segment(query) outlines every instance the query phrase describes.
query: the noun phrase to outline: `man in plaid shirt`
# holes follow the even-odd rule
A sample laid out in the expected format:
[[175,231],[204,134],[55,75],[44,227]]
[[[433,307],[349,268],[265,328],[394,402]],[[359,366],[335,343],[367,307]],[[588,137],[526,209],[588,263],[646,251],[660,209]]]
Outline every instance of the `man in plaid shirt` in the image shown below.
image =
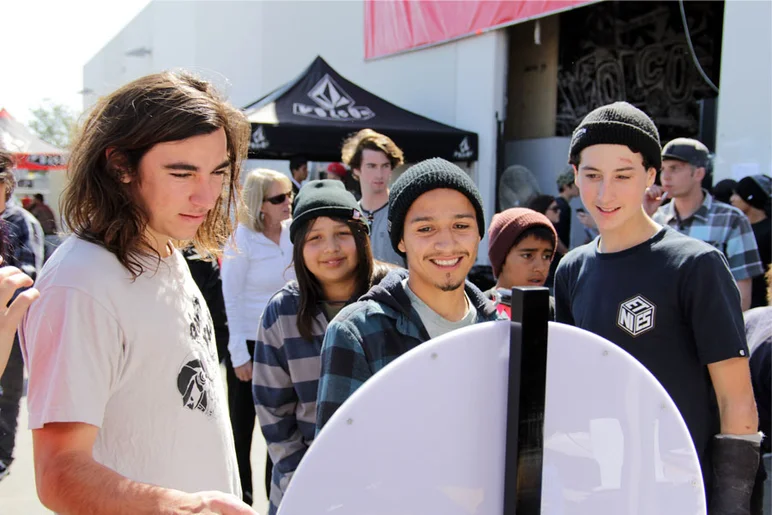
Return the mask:
[[650,214],[658,207],[652,217],[659,224],[669,226],[684,234],[711,244],[726,256],[732,274],[740,292],[743,311],[749,309],[751,304],[752,279],[764,273],[753,231],[747,218],[739,209],[717,201],[701,186],[709,160],[708,148],[699,141],[686,138],[678,138],[667,144],[662,151],[662,166],[661,175],[662,189],[673,200],[669,204],[659,207],[664,197],[658,187],[652,187],[647,194],[647,210]]
[[[0,223],[2,227],[0,233],[5,239],[5,252],[1,266],[12,266],[17,267],[34,280],[42,267],[44,250],[43,233],[42,227],[35,217],[17,204],[10,201],[15,185],[11,162],[0,160]],[[24,363],[17,335],[12,348],[5,372],[0,379],[0,480],[8,474],[13,458],[20,405],[24,381],[23,377]]]
[[408,270],[398,269],[391,272],[358,301],[344,308],[328,325],[321,350],[321,374],[317,396],[316,431],[320,431],[337,409],[369,378],[398,357],[426,341],[451,331],[474,324],[499,319],[496,309],[480,290],[465,279],[475,261],[479,244],[485,230],[482,200],[476,186],[467,173],[448,161],[436,158],[415,164],[397,179],[389,194],[389,232],[393,249],[406,259]]

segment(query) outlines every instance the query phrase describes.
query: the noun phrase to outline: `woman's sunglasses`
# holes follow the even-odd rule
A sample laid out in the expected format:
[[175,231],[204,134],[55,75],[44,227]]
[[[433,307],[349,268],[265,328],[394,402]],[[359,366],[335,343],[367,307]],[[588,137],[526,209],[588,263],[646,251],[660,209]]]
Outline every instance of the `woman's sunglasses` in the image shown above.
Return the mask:
[[290,192],[281,194],[271,197],[264,199],[264,202],[269,202],[274,205],[279,205],[283,203],[288,197],[291,201],[293,197],[293,193],[291,190]]

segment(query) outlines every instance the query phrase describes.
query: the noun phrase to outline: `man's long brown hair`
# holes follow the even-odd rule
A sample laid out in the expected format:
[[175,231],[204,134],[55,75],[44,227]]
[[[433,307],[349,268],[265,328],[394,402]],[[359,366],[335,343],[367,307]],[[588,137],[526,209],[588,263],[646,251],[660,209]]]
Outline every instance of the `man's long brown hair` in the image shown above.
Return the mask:
[[62,198],[62,213],[66,224],[73,233],[86,240],[100,245],[116,255],[119,261],[135,278],[144,272],[148,257],[160,258],[145,235],[149,215],[137,201],[136,192],[140,178],[138,172],[140,160],[156,144],[187,139],[194,136],[210,134],[222,128],[226,133],[228,157],[230,163],[229,176],[218,201],[196,233],[193,243],[202,255],[218,256],[231,231],[230,211],[237,198],[241,161],[246,158],[250,127],[243,114],[221,98],[211,84],[186,73],[164,72],[143,77],[124,86],[98,102],[83,123],[75,140],[69,162],[70,180]]

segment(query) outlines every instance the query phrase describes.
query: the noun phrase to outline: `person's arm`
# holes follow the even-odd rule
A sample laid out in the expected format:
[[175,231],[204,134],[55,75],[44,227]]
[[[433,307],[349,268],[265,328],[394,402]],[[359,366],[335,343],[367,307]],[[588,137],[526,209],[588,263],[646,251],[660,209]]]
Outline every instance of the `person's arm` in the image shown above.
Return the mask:
[[221,268],[222,287],[229,328],[229,341],[228,348],[233,366],[240,380],[245,381],[251,380],[251,357],[248,350],[246,340],[255,338],[255,334],[246,334],[245,329],[247,322],[246,317],[244,293],[249,266],[248,244],[243,238],[236,239],[237,232],[226,246]]
[[575,325],[571,309],[571,305],[570,290],[568,286],[568,281],[569,271],[567,265],[562,261],[558,266],[555,275],[554,287],[555,291],[554,298],[555,321],[561,323],[569,325]]
[[294,317],[281,317],[279,302],[274,298],[265,309],[259,328],[255,348],[252,384],[256,415],[267,444],[268,452],[275,467],[285,480],[280,482],[279,489],[271,498],[272,502],[279,502],[289,481],[308,448],[300,429],[296,414],[299,400],[289,369],[288,357],[285,347],[285,324],[294,323]]
[[751,308],[752,296],[752,279],[748,278],[749,279],[742,279],[736,281],[737,286],[740,293],[741,301],[741,306],[743,311],[747,311]]
[[362,384],[372,376],[372,372],[368,363],[362,346],[361,335],[352,327],[349,321],[343,323],[333,320],[328,326],[322,346],[321,361],[321,374],[317,399],[316,432],[318,434],[336,411]]
[[750,223],[744,215],[737,214],[732,223],[726,243],[726,257],[732,274],[740,291],[742,311],[750,309],[751,304],[752,278],[763,274],[764,270],[761,261],[756,240]]
[[751,381],[748,358],[737,357],[707,365],[718,403],[721,422],[721,433],[727,435],[746,435],[758,433],[758,416]]
[[[19,288],[28,288],[14,299],[7,310],[0,313],[0,375],[1,377],[8,361],[18,327],[29,306],[39,297],[38,291],[31,287],[33,283],[32,279],[15,267],[8,266],[0,268],[0,305],[6,306]],[[0,256],[0,264],[3,260]]]
[[37,492],[42,503],[51,510],[62,515],[92,513],[115,515],[176,515],[193,514],[254,515],[254,511],[234,496],[220,492],[206,492],[191,494],[133,481],[96,462],[93,458],[92,451],[99,429],[92,425],[81,423],[51,423],[33,431],[33,446]]

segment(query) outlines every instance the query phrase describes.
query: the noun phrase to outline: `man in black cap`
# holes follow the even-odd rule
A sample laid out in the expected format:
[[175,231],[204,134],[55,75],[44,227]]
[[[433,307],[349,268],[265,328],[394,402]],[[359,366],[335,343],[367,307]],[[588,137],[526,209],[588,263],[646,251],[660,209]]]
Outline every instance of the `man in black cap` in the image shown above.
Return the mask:
[[596,333],[621,347],[649,369],[673,398],[690,431],[702,468],[711,515],[749,514],[750,494],[758,465],[760,436],[750,377],[747,348],[739,295],[723,255],[710,245],[653,222],[644,209],[644,192],[652,186],[661,163],[659,134],[649,116],[626,102],[616,102],[591,111],[573,133],[569,155],[584,206],[597,224],[600,236],[592,242],[567,253],[558,268],[555,283],[556,320]]
[[[701,187],[709,164],[709,153],[707,147],[696,139],[678,138],[668,143],[662,151],[661,188],[654,186],[647,193],[647,211],[657,223],[669,226],[687,235],[713,245],[726,256],[730,269],[740,291],[743,312],[751,307],[752,278],[764,274],[756,243],[750,224],[742,212],[731,206],[715,201],[709,193]],[[663,199],[662,190],[673,200],[669,204],[659,207]]]
[[471,324],[495,320],[499,317],[493,304],[466,278],[477,257],[478,247],[485,230],[482,200],[475,184],[467,174],[455,165],[442,159],[434,158],[415,164],[396,180],[389,194],[389,229],[392,246],[407,261],[407,270],[396,268],[357,302],[345,307],[327,327],[322,348],[322,363],[317,402],[317,432],[321,429],[341,404],[375,373],[404,353],[430,339]]
[[[772,260],[772,219],[770,219],[770,206],[772,191],[772,178],[765,175],[754,175],[743,178],[739,181],[730,200],[733,206],[741,210],[747,217],[751,225],[755,238],[763,268],[767,270]],[[765,279],[763,275],[753,277],[751,308],[767,306]]]

